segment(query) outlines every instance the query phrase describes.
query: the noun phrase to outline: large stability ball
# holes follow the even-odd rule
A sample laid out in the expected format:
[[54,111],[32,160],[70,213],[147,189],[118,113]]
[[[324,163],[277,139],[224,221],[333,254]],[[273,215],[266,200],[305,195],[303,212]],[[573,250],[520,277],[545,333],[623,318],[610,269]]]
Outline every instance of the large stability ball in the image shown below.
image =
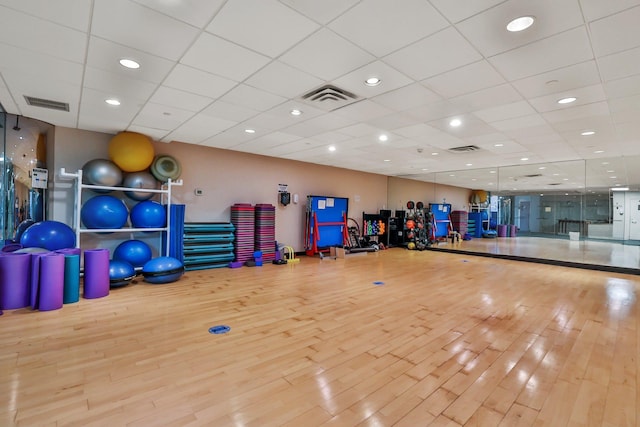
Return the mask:
[[173,282],[179,279],[184,274],[184,264],[177,259],[172,257],[162,256],[150,260],[143,266],[142,273],[145,281],[154,284],[161,284]]
[[136,275],[134,267],[128,262],[123,260],[111,260],[109,263],[109,272],[110,286],[111,288],[122,287],[128,285],[134,279]]
[[157,202],[153,201],[143,201],[132,207],[130,214],[131,223],[134,228],[163,228],[166,224],[166,211],[164,206]]
[[61,222],[55,221],[44,221],[33,224],[25,230],[20,239],[20,244],[25,248],[40,248],[52,251],[62,249],[75,247],[76,241],[76,234],[69,226]]
[[146,136],[142,134],[133,132],[121,132],[112,138],[109,144],[109,157],[119,168],[125,172],[137,172],[147,169],[153,161],[154,157],[154,149],[150,139]]
[[[85,163],[82,169],[83,173],[83,183],[92,185],[107,186],[113,187],[118,186],[122,183],[122,172],[118,166],[110,160],[104,159],[95,159]],[[94,190],[98,192],[108,192],[111,190]]]
[[126,261],[135,267],[143,267],[144,264],[152,258],[152,251],[148,244],[142,241],[131,239],[133,240],[128,240],[121,243],[116,247],[113,253],[113,259]]
[[[156,189],[157,185],[157,181],[151,173],[144,171],[128,173],[123,181],[123,186],[128,188],[151,189]],[[142,201],[147,200],[153,197],[154,193],[141,191],[124,191],[125,195],[131,199],[137,201]]]
[[107,195],[100,195],[92,198],[85,202],[81,209],[81,219],[84,225],[90,229],[119,229],[125,225],[128,217],[128,211],[126,206],[123,201],[115,197]]
[[160,155],[155,158],[150,168],[151,173],[158,181],[167,183],[168,179],[177,180],[181,173],[181,167],[178,161],[174,157],[167,155]]

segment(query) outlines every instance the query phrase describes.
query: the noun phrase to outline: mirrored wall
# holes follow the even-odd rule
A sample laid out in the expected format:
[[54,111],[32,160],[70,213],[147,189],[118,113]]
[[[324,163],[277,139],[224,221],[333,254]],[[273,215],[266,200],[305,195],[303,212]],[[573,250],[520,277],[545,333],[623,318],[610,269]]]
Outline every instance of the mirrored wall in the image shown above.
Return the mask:
[[473,170],[462,170],[437,173],[435,179],[437,184],[472,189],[469,203],[465,210],[469,212],[479,212],[479,216],[470,215],[470,227],[475,233],[459,244],[450,244],[449,249],[455,250],[544,259],[618,267],[640,269],[640,167],[640,156],[534,164],[529,164]]

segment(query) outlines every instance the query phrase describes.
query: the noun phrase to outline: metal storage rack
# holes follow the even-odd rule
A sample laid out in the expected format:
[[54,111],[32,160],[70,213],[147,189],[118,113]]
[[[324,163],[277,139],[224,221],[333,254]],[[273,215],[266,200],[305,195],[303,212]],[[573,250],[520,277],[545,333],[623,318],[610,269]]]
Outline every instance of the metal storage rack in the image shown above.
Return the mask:
[[[80,248],[81,236],[84,233],[120,233],[125,232],[129,233],[140,232],[164,232],[166,241],[165,248],[165,255],[168,256],[170,248],[170,238],[171,202],[172,188],[175,186],[183,186],[182,180],[173,181],[170,179],[158,189],[147,189],[123,187],[102,186],[98,185],[86,184],[82,182],[83,173],[81,169],[74,173],[67,172],[64,167],[60,169],[60,178],[75,180],[75,192],[73,228],[76,234],[76,247]],[[161,203],[165,205],[167,218],[165,227],[157,228],[143,228],[125,227],[117,229],[92,229],[84,228],[81,224],[82,192],[86,189],[97,190],[122,191],[130,191],[156,193],[161,195]]]

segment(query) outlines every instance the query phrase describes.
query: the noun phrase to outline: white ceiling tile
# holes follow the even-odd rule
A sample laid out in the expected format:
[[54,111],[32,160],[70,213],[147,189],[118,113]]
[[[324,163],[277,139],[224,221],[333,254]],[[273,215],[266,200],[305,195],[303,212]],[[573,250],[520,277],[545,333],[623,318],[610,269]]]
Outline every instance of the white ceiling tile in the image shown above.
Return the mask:
[[5,44],[33,51],[42,54],[52,56],[74,62],[83,63],[86,51],[87,39],[86,35],[80,31],[22,13],[6,7],[0,6],[0,39]]
[[205,96],[216,99],[236,86],[236,82],[231,80],[189,67],[179,64],[171,72],[163,83],[163,85],[176,89],[185,91]]
[[482,59],[480,55],[454,28],[450,27],[435,34],[399,50],[383,58],[384,62],[417,80],[423,80],[436,75]]
[[[162,81],[168,74],[174,66],[175,62],[138,50],[95,37],[91,37],[89,43],[89,49],[87,57],[87,65],[91,67],[136,78],[142,80],[158,83]],[[130,59],[134,60],[140,64],[140,68],[136,69],[127,69],[119,64],[120,59]]]
[[461,7],[461,5],[455,2],[448,0],[430,0],[431,3],[444,15],[452,22],[458,22],[501,3],[504,3],[505,0],[475,0],[464,5],[466,7]]
[[[407,0],[400,2],[390,2],[386,0],[364,0],[331,23],[329,27],[339,34],[376,56],[381,57],[438,31],[448,26],[448,22],[427,2],[420,0]],[[393,33],[392,38],[387,31],[380,29],[392,29]],[[368,25],[361,25],[364,21]]]
[[421,122],[428,122],[434,120],[457,115],[465,114],[471,111],[470,110],[446,100],[413,108],[406,111],[406,114]]
[[525,78],[513,81],[512,84],[516,89],[526,97],[530,98],[539,97],[553,93],[557,93],[600,83],[600,76],[595,61],[591,60],[585,62],[565,67],[548,72]]
[[577,28],[498,55],[488,59],[508,80],[515,80],[535,75],[589,60],[593,58],[588,36],[583,26]]
[[371,124],[382,128],[391,130],[411,125],[415,123],[415,119],[411,117],[404,113],[394,113],[385,116],[379,117],[371,121]]
[[140,133],[148,136],[154,140],[158,141],[165,137],[169,133],[165,130],[145,127],[133,124],[125,129],[127,131]]
[[[428,124],[432,127],[440,130],[457,138],[464,138],[486,134],[491,134],[495,133],[495,129],[474,116],[472,115],[460,115],[462,116],[450,117],[429,122]],[[451,127],[449,123],[454,118],[458,118],[463,122],[459,127]]]
[[544,118],[550,123],[554,123],[571,120],[578,118],[584,117],[604,115],[608,115],[610,111],[607,102],[603,101],[604,102],[597,102],[580,106],[572,107],[565,109],[543,113]]
[[15,103],[11,93],[4,83],[1,71],[0,74],[0,104],[6,112],[18,115],[23,115],[19,109],[17,104]]
[[266,66],[247,79],[245,83],[256,88],[281,96],[289,98],[295,98],[323,84],[324,81],[312,75],[292,67],[279,61],[272,61]]
[[396,111],[403,111],[420,106],[432,104],[441,101],[442,97],[417,82],[372,98],[373,101],[386,107]]
[[604,85],[607,96],[611,99],[619,98],[628,96],[633,95],[640,94],[640,75],[636,75],[629,77],[620,79],[607,82]]
[[450,100],[453,104],[458,105],[465,109],[465,111],[471,111],[483,109],[517,101],[522,100],[522,96],[509,84],[505,84],[485,89],[453,98]]
[[528,128],[538,126],[543,126],[547,124],[542,116],[538,114],[533,114],[525,116],[491,122],[491,126],[500,131],[504,132],[522,128]]
[[[547,112],[557,110],[562,110],[575,107],[581,105],[602,101],[606,98],[602,84],[598,84],[581,88],[535,98],[529,99],[530,104],[539,112]],[[557,101],[567,97],[576,97],[577,100],[569,104],[558,104]]]
[[[51,76],[21,72],[17,70],[3,70],[2,75],[6,84],[10,89],[14,100],[23,111],[27,106],[24,96],[28,96],[33,97],[68,103],[71,111],[77,112],[81,89],[78,85],[69,83],[59,80]],[[44,110],[41,108],[35,107],[35,111]],[[31,117],[38,119],[39,114]]]
[[631,75],[640,74],[640,61],[637,60],[640,56],[640,47],[600,58],[598,62],[603,81],[608,81],[631,76]]
[[637,47],[640,45],[640,25],[637,24],[640,19],[640,5],[624,12],[601,19],[590,24],[590,33],[594,51],[597,56],[602,56],[618,52]]
[[437,93],[445,97],[454,97],[505,83],[505,79],[485,60],[482,60],[425,80],[422,83]]
[[82,31],[87,31],[89,27],[91,3],[84,0],[57,0],[53,2],[49,0],[32,0],[26,1],[4,0],[0,0],[0,5],[26,13],[55,23]]
[[584,14],[587,21],[593,21],[600,18],[617,13],[618,12],[635,6],[640,5],[640,0],[619,0],[613,1],[591,0],[579,0]]
[[168,131],[175,129],[194,115],[193,111],[184,110],[177,108],[159,104],[147,103],[136,116],[132,123],[133,125]]
[[223,101],[240,106],[257,110],[258,111],[266,111],[286,101],[286,99],[284,98],[243,84],[238,85],[222,97],[220,99]]
[[474,115],[486,122],[492,122],[514,118],[523,116],[532,115],[536,113],[532,106],[526,101],[520,101],[512,103],[508,103],[497,106],[479,110],[473,112]]
[[214,100],[211,98],[199,95],[164,86],[161,86],[155,91],[149,100],[150,103],[160,104],[170,106],[184,110],[195,112],[198,112],[210,104]]
[[203,110],[202,114],[213,116],[236,122],[242,122],[252,117],[256,116],[259,112],[250,108],[241,106],[218,100]]
[[88,88],[84,88],[82,92],[81,106],[79,116],[79,121],[78,126],[83,129],[91,129],[98,128],[101,132],[114,133],[120,132],[128,127],[143,103],[140,99],[136,99],[132,97],[121,96],[121,106],[110,106],[103,101],[111,96],[111,94]]
[[209,25],[207,31],[223,38],[274,58],[318,29],[319,25],[275,0],[245,0],[238,2],[227,2]]
[[240,147],[242,144],[246,142],[246,134],[242,134],[238,132],[232,133],[228,131],[224,131],[219,133],[200,142],[199,144],[205,146],[218,148],[225,149],[236,149],[236,147]]
[[185,50],[194,40],[198,33],[197,29],[187,24],[127,0],[94,0],[94,10],[91,31],[93,35],[146,52],[165,58],[176,60],[180,58]]
[[164,140],[177,141],[196,144],[200,143],[208,138],[234,126],[236,123],[232,121],[216,118],[202,114],[200,114],[193,117],[162,139]]
[[335,115],[357,121],[367,121],[390,114],[392,111],[384,107],[369,100],[363,100],[358,102],[348,105],[335,111]]
[[13,70],[20,73],[22,69],[29,69],[29,74],[34,77],[39,76],[46,79],[60,81],[72,84],[77,84],[82,80],[83,68],[81,64],[65,60],[50,56],[44,56],[32,51],[0,43],[0,58],[2,58],[0,65],[0,71]]
[[156,88],[156,84],[140,80],[118,73],[114,73],[86,66],[83,86],[110,94],[116,98],[123,94],[144,100],[148,99]]
[[353,137],[358,138],[370,136],[378,134],[381,130],[380,128],[364,123],[359,123],[346,126],[340,129],[340,132]]
[[219,10],[225,0],[209,0],[205,1],[197,0],[182,0],[178,1],[168,0],[132,0],[138,3],[162,13],[166,15],[187,23],[199,28],[203,28]]
[[324,80],[329,81],[348,73],[374,60],[373,56],[328,29],[321,29],[295,46],[280,57],[281,61]]
[[[490,57],[571,29],[583,24],[582,15],[577,1],[538,0],[534,2],[523,0],[511,0],[503,3],[461,22],[457,26],[458,30],[486,57]],[[535,16],[536,20],[530,28],[524,31],[514,33],[507,31],[506,26],[511,20],[523,16]]]
[[[413,81],[406,76],[393,69],[386,64],[380,61],[375,61],[350,73],[335,80],[333,83],[342,89],[345,89],[361,97],[370,98],[383,93],[391,91],[408,85]],[[376,77],[382,80],[379,85],[371,87],[364,84],[365,80],[371,77]]]
[[[236,81],[242,81],[262,67],[266,65],[269,61],[268,57],[254,52],[248,49],[224,40],[219,37],[206,33],[202,33],[191,47],[189,48],[180,61],[181,63],[192,67],[198,69]],[[233,58],[233,60],[221,60],[221,58]]]
[[638,117],[640,117],[640,95],[636,95],[630,96],[624,98],[620,98],[609,100],[609,108],[612,113],[619,113],[625,111],[634,111],[638,113]]
[[301,13],[313,20],[322,24],[326,24],[333,20],[347,10],[360,1],[361,0],[323,0],[321,3],[316,0],[280,0],[280,2]]

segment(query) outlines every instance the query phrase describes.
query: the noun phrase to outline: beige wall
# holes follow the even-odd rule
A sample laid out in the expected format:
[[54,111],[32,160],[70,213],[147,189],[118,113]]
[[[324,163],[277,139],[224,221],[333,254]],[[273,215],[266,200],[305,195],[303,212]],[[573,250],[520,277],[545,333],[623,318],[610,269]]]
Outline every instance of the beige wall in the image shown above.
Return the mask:
[[[237,152],[175,142],[170,144],[154,143],[156,154],[166,154],[174,156],[184,169],[181,176],[184,186],[174,188],[173,202],[186,204],[186,221],[191,222],[230,222],[230,206],[236,203],[268,203],[276,206],[276,240],[299,251],[304,250],[304,227],[306,196],[310,195],[343,197],[349,199],[349,216],[361,222],[362,212],[375,213],[387,206],[387,180],[385,176]],[[82,168],[87,161],[97,158],[108,158],[108,143],[112,135],[58,127],[55,134],[54,165],[51,169],[56,171],[53,195],[51,218],[71,224],[73,217],[73,195],[72,182],[59,179],[59,170],[63,167],[70,173]],[[291,194],[299,194],[299,204],[278,205],[278,184],[287,184]],[[198,188],[203,190],[203,196],[196,196],[193,191]]]
[[470,189],[441,185],[433,183],[392,177],[388,177],[388,200],[387,202],[391,209],[406,209],[406,205],[407,201],[412,201],[416,203],[420,201],[426,206],[430,203],[448,203],[452,205],[452,210],[468,210],[469,197],[471,193]]

